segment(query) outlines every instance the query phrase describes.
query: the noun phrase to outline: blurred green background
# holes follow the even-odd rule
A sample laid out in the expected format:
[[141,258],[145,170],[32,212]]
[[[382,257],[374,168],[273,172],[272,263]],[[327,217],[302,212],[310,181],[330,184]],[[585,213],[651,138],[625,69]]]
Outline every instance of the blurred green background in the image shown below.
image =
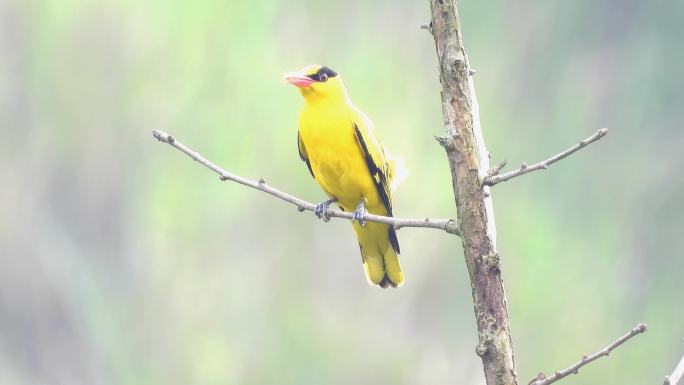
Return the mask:
[[[381,290],[367,285],[350,225],[338,220],[324,223],[281,202],[238,185],[219,183],[215,175],[150,136],[153,128],[163,129],[229,170],[273,185],[313,202],[325,198],[297,156],[295,140],[301,96],[280,80],[281,73],[313,63],[327,64],[343,76],[353,99],[374,121],[387,147],[405,159],[410,175],[395,195],[398,217],[454,217],[455,208],[446,156],[432,137],[443,132],[433,39],[420,25],[429,22],[429,1],[171,1],[3,0],[0,11],[0,384],[483,384],[469,284],[459,239],[437,231],[404,228],[399,233],[407,285],[397,290]],[[553,372],[612,341],[640,321],[648,322],[651,330],[600,362],[565,380],[564,384],[659,383],[684,352],[683,260],[684,132],[681,127],[684,98],[683,2],[614,0],[462,2],[460,6],[465,42],[475,74],[485,136],[494,163],[505,158],[513,166],[546,158],[603,126],[611,129],[607,138],[548,170],[495,186],[493,196],[520,382],[525,384],[540,371]]]

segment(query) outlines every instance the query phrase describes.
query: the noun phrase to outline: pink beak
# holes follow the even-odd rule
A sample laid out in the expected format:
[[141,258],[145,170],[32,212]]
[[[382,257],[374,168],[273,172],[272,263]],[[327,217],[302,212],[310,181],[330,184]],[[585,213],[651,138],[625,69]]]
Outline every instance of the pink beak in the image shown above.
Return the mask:
[[307,76],[301,72],[296,71],[294,72],[290,72],[283,75],[283,79],[288,83],[301,88],[308,87],[312,85],[315,81]]

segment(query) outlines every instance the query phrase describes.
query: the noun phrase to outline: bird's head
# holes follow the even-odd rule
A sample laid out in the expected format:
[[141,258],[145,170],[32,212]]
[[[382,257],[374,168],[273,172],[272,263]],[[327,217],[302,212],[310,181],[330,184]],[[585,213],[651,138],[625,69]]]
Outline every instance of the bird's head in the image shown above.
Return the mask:
[[310,65],[298,71],[295,71],[284,74],[284,81],[299,88],[300,92],[307,102],[332,101],[346,101],[348,97],[345,87],[337,73],[328,67],[319,65]]

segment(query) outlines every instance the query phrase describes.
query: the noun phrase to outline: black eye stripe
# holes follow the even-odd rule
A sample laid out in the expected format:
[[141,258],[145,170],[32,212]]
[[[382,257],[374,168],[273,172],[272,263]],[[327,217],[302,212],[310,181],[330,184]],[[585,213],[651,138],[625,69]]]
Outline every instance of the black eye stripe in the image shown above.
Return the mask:
[[[313,80],[321,82],[327,80],[329,78],[337,76],[337,73],[331,69],[325,66],[322,66],[316,73],[311,75],[306,75]],[[328,76],[326,78],[322,75]]]

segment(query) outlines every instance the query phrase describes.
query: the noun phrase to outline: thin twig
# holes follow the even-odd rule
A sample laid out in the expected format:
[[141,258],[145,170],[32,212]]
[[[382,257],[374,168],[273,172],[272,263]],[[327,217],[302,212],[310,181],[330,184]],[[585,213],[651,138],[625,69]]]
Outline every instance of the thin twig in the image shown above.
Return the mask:
[[684,374],[684,356],[683,356],[676,367],[671,375],[665,377],[664,384],[665,385],[677,385],[678,383],[681,379]]
[[488,174],[489,176],[493,176],[498,175],[505,166],[506,166],[507,162],[505,159],[501,161],[496,165],[496,166],[490,169]]
[[492,186],[519,176],[535,171],[547,169],[549,165],[550,165],[570,155],[605,136],[608,132],[608,128],[601,128],[594,134],[562,152],[557,154],[552,157],[532,165],[524,163],[516,170],[501,174],[491,174],[484,178],[483,183],[485,185]]
[[616,348],[628,340],[637,335],[646,331],[648,326],[644,323],[640,323],[626,334],[619,338],[611,344],[589,356],[585,355],[577,362],[564,370],[558,371],[546,378],[543,373],[539,373],[539,375],[528,384],[530,385],[547,385],[555,382],[571,374],[578,374],[580,368],[601,357],[607,356]]
[[430,34],[433,34],[433,30],[432,21],[431,21],[427,24],[421,25],[421,27],[419,27],[423,30],[427,30]]
[[[227,171],[205,158],[197,152],[187,147],[170,135],[160,130],[153,130],[152,134],[155,138],[176,148],[201,164],[218,174],[221,180],[229,180],[267,193],[296,206],[300,212],[307,210],[314,211],[316,205],[274,188],[270,186],[262,179],[255,181],[238,176]],[[366,213],[364,217],[366,221],[381,223],[391,225],[398,229],[405,227],[412,227],[433,228],[442,230],[455,235],[461,235],[457,222],[451,219],[434,219],[430,218],[418,219],[404,219],[400,218],[383,216]],[[353,220],[353,213],[332,209],[328,209],[326,216]]]

